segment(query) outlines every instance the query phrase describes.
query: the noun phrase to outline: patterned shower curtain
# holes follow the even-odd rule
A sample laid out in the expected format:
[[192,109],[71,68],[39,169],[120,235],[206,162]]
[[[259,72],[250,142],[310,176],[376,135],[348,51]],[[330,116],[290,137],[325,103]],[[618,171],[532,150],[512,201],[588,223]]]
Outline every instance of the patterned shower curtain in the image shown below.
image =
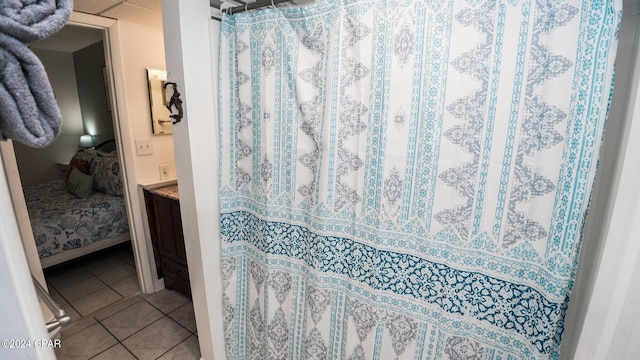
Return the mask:
[[223,17],[221,30],[220,83],[220,189],[224,287],[224,334],[229,359],[557,359],[585,221],[611,94],[621,0],[320,0],[310,6],[261,10]]

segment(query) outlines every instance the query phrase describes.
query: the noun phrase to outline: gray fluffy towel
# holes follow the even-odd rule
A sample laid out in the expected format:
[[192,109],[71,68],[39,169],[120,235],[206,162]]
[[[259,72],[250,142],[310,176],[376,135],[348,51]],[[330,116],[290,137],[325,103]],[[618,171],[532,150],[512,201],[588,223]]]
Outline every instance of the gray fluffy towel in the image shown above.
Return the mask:
[[40,148],[46,146],[56,138],[60,131],[62,122],[62,116],[53,94],[46,72],[40,61],[25,44],[0,32],[0,129],[5,137],[13,139],[32,147]]
[[0,0],[0,32],[4,33],[26,43],[39,39],[45,38],[53,34],[59,30],[65,25],[69,18],[73,9],[73,0]]

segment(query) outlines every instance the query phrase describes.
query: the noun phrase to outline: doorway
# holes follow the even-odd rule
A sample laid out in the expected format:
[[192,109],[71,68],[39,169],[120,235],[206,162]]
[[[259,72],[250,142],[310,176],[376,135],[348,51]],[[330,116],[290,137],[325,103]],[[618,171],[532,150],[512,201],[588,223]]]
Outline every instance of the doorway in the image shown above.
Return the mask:
[[[140,289],[147,294],[155,290],[152,269],[145,240],[143,227],[138,213],[139,205],[136,183],[135,169],[132,158],[133,149],[126,144],[131,141],[126,136],[127,131],[120,126],[120,119],[127,116],[125,101],[122,88],[123,70],[122,57],[118,33],[119,29],[115,20],[74,12],[68,24],[74,26],[98,31],[105,44],[104,49],[105,64],[104,77],[108,86],[105,90],[107,97],[103,100],[113,107],[111,115],[113,120],[112,130],[117,150],[117,156],[121,164],[124,195],[127,210],[125,216],[129,224],[136,272]],[[45,287],[44,277],[34,239],[22,190],[16,158],[11,141],[0,144],[4,166],[7,174],[12,200],[17,217],[25,251],[31,273]],[[72,148],[77,149],[79,138],[74,136]],[[78,132],[85,133],[84,124]]]
[[[72,22],[50,38],[30,43],[31,50],[38,56],[46,70],[64,119],[60,135],[45,149],[35,149],[13,141],[13,152],[19,176],[12,186],[12,193],[23,191],[24,197],[14,196],[14,205],[23,201],[30,216],[19,216],[23,224],[23,239],[32,271],[42,283],[40,264],[46,268],[46,286],[52,295],[72,319],[77,319],[139,291],[140,287],[129,234],[130,222],[126,214],[133,210],[127,209],[122,190],[122,180],[118,179],[118,192],[98,191],[97,173],[92,174],[94,189],[88,197],[80,199],[69,193],[65,187],[71,168],[68,163],[78,155],[94,153],[101,155],[93,164],[118,165],[117,144],[123,141],[115,136],[118,132],[116,103],[111,96],[111,78],[107,70],[111,68],[107,28],[95,25],[77,24]],[[50,221],[44,208],[51,203],[56,212]],[[31,244],[35,241],[37,247],[35,256]],[[88,145],[82,142],[88,138]],[[107,146],[97,147],[106,142]],[[117,250],[110,248],[117,245]]]

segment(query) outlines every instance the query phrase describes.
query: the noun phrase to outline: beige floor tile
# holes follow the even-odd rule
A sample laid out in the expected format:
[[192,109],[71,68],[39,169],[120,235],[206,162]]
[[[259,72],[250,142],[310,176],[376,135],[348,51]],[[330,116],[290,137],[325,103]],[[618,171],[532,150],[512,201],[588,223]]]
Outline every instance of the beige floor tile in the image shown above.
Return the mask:
[[51,297],[58,305],[62,305],[68,303],[59,293],[53,286],[50,285],[48,286],[49,294]]
[[183,295],[175,291],[163,289],[147,297],[145,300],[166,314],[171,312],[179,307],[189,301],[189,299]]
[[167,317],[164,317],[141,330],[123,341],[122,344],[140,360],[155,359],[169,350],[191,335],[188,331]]
[[138,302],[142,301],[142,299],[136,296],[136,297],[125,298],[110,305],[104,308],[93,314],[93,317],[100,321],[101,321],[111,316],[132,306]]
[[81,267],[67,267],[69,268],[60,269],[50,272],[45,273],[45,277],[47,281],[47,283],[51,285],[59,292],[60,290],[78,283],[82,281],[92,277],[92,274],[88,272],[88,271]]
[[82,316],[86,316],[103,308],[123,298],[122,296],[110,288],[106,287],[102,289],[89,295],[72,302],[71,304]]
[[73,305],[66,303],[68,304],[63,304],[59,306],[64,310],[66,315],[70,316],[72,321],[76,321],[80,319],[82,316],[71,306]]
[[86,264],[86,269],[94,275],[98,275],[118,267],[122,264],[118,257],[108,253],[105,257],[96,257],[96,259]]
[[56,355],[59,360],[62,360],[70,358],[81,358],[88,359],[98,354],[116,344],[117,340],[103,327],[97,323],[80,332],[68,337],[63,337],[61,340],[61,347],[56,349]]
[[194,312],[193,305],[191,301],[189,301],[178,308],[172,312],[167,315],[190,331],[196,333],[196,324]]
[[122,344],[118,344],[108,349],[94,357],[90,360],[137,360]]
[[140,292],[140,289],[138,280],[137,275],[134,275],[110,285],[113,289],[123,296],[126,297],[133,295]]
[[125,339],[163,316],[161,312],[146,302],[144,301],[140,301],[121,311],[101,321],[102,324],[115,336],[120,340]]
[[199,360],[201,355],[197,336],[191,336],[185,340],[157,359],[160,360]]
[[69,303],[73,303],[74,301],[93,293],[99,290],[108,287],[104,283],[97,278],[92,276],[73,285],[66,287],[62,289],[58,289],[58,291]]
[[100,280],[109,285],[110,285],[136,274],[135,268],[123,262],[120,262],[117,267],[106,271],[96,275]]
[[84,317],[77,320],[72,320],[70,324],[62,328],[62,338],[64,339],[77,333],[97,323],[97,321],[92,317]]

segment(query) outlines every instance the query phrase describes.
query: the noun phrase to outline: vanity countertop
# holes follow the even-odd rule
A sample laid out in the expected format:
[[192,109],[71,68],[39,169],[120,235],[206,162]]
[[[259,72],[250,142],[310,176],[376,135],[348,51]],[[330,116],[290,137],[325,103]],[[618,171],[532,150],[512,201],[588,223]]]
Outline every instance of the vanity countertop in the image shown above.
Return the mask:
[[175,185],[171,185],[153,189],[149,190],[149,192],[162,196],[176,200],[179,200],[179,195],[178,186],[176,183]]

